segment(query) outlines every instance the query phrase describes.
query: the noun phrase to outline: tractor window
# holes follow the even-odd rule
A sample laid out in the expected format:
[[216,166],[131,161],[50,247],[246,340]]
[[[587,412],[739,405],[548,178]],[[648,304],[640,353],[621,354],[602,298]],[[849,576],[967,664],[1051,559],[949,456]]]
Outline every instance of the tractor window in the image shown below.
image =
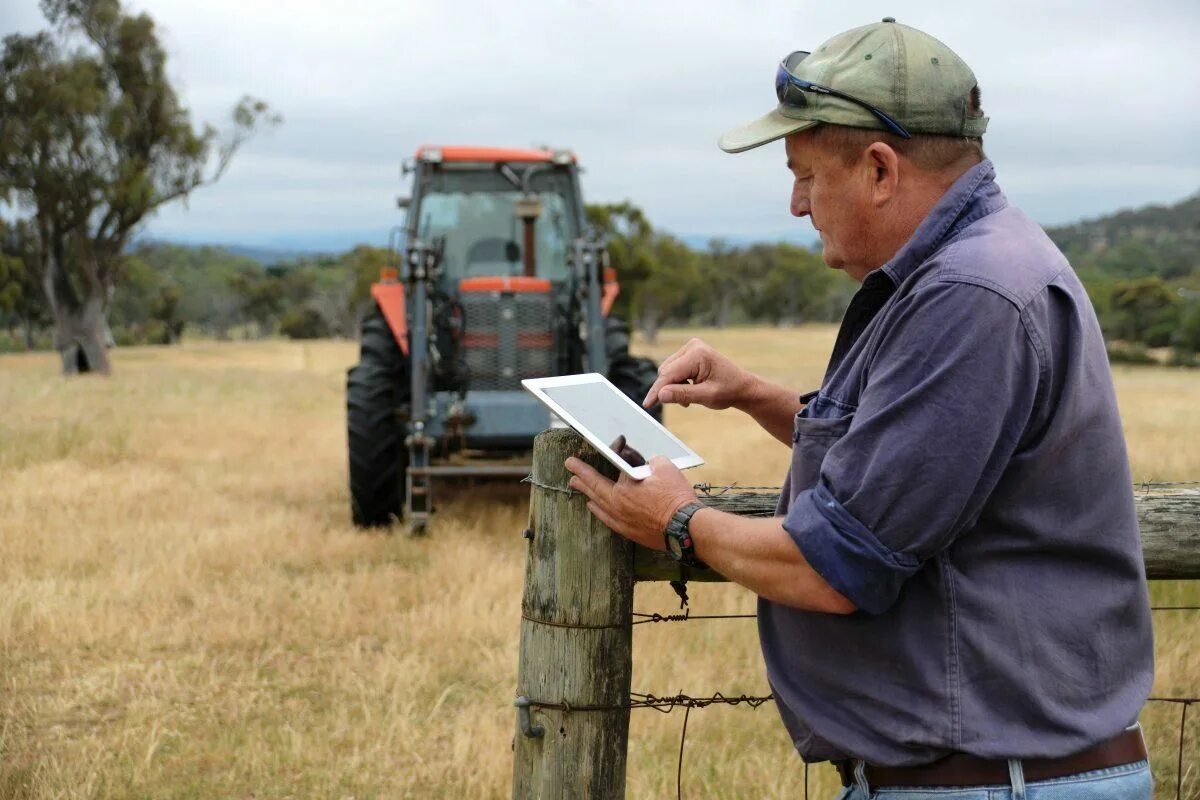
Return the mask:
[[[523,221],[516,216],[516,203],[523,194],[496,172],[446,172],[431,175],[430,186],[420,197],[417,235],[424,239],[446,236],[444,270],[453,279],[483,276],[515,276],[523,274]],[[574,209],[562,190],[570,189],[567,175],[542,174],[534,179],[532,189],[542,201],[542,211],[535,224],[537,276],[557,281],[566,279],[568,255],[578,228]]]

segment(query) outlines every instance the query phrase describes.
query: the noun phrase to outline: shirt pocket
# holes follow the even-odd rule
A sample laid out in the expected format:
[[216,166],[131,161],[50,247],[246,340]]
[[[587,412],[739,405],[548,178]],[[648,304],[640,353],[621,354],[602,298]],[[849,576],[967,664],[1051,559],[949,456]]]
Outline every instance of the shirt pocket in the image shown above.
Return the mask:
[[794,425],[792,458],[788,478],[788,486],[793,497],[800,492],[812,488],[819,481],[822,464],[830,448],[849,431],[854,416],[852,412],[841,416],[827,417],[814,417],[797,414]]

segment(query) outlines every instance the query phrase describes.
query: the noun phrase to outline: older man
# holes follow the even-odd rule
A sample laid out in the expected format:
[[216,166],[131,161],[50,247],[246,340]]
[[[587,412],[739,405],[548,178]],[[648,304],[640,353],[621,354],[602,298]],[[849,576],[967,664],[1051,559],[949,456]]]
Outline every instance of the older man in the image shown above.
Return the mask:
[[958,55],[928,35],[887,18],[783,59],[775,80],[778,108],[721,138],[721,148],[734,153],[782,139],[793,181],[790,210],[820,231],[825,261],[863,284],[847,309],[821,389],[801,395],[747,372],[696,339],[665,361],[646,401],[740,409],[793,450],[777,518],[749,520],[699,506],[689,481],[665,459],[654,458],[650,479],[609,481],[573,458],[567,464],[594,514],[616,531],[647,547],[667,548],[684,563],[706,564],[758,594],[761,647],[783,721],[804,760],[836,762],[849,798],[894,796],[952,798],[1149,798],[1151,782],[1137,716],[1152,683],[1152,632],[1128,463],[1105,349],[1093,310],[1073,270],[1036,224],[1006,200],[982,151],[983,117],[975,77]]

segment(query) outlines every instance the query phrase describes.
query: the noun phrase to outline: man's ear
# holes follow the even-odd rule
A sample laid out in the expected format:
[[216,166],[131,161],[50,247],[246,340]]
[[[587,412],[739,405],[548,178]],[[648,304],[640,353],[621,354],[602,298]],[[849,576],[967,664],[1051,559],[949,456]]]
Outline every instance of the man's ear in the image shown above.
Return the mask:
[[884,142],[874,142],[864,150],[864,158],[870,173],[874,203],[878,206],[882,206],[895,197],[898,191],[899,175],[899,157],[895,150]]

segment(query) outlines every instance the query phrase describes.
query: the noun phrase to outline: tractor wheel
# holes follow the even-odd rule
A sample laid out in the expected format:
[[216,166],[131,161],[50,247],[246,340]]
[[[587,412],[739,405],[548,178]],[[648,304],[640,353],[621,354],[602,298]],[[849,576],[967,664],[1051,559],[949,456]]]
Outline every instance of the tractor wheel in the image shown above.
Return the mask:
[[353,524],[362,527],[385,526],[402,517],[405,500],[405,478],[409,457],[408,449],[404,443],[404,427],[397,415],[397,409],[407,401],[409,393],[408,364],[383,316],[377,310],[363,321],[360,363],[350,369],[347,376],[347,414],[350,488]]
[[605,318],[605,347],[607,358],[610,363],[628,354],[630,342],[630,327],[624,319],[614,316]]
[[[632,356],[627,353],[610,360],[607,378],[627,396],[640,405],[657,377],[657,367],[653,361],[647,358]],[[663,412],[662,404],[656,404],[647,411],[658,421],[662,422]]]

